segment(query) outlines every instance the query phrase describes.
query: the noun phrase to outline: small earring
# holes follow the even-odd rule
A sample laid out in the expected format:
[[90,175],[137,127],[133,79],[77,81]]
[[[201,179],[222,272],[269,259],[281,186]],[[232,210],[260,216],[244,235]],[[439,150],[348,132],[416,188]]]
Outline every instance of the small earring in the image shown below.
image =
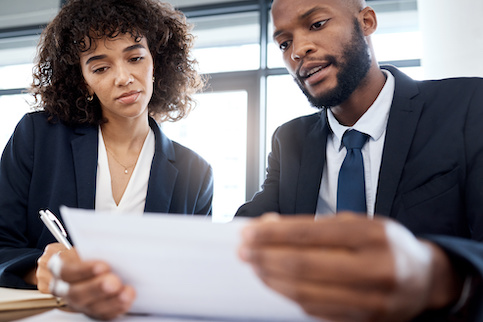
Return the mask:
[[155,81],[155,76],[153,76],[152,78],[153,84]]
[[86,97],[86,100],[89,102],[91,102],[93,99],[94,98],[93,95],[90,95]]

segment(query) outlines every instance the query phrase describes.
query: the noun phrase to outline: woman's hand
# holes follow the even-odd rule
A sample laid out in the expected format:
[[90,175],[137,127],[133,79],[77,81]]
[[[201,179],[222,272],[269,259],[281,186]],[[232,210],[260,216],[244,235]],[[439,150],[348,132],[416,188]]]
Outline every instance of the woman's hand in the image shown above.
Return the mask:
[[131,306],[135,298],[135,290],[130,286],[124,285],[118,276],[112,273],[109,265],[101,261],[82,261],[74,249],[68,250],[59,243],[51,243],[45,249],[43,255],[39,258],[36,273],[37,285],[39,290],[44,293],[51,293],[64,299],[71,308],[96,319],[109,320],[126,313]]
[[[58,258],[52,258],[49,264],[50,270],[55,283],[51,283],[52,294],[62,296],[69,306],[76,311],[82,312],[93,318],[103,320],[110,320],[126,313],[130,308],[135,298],[135,290],[130,286],[124,285],[119,277],[112,272],[108,264],[102,261],[82,261],[75,251],[66,251],[59,254]],[[57,291],[63,294],[56,294]]]
[[[48,263],[52,256],[57,253],[71,252],[75,253],[75,256],[78,257],[75,250],[67,250],[66,247],[59,243],[53,243],[46,246],[44,252],[37,262],[37,268],[35,271],[35,275],[31,274],[26,275],[31,277],[28,280],[26,279],[27,282],[34,285],[36,284],[40,292],[45,293],[51,293],[49,286],[51,282],[52,278],[52,274],[48,267]],[[34,275],[35,279],[31,279]]]

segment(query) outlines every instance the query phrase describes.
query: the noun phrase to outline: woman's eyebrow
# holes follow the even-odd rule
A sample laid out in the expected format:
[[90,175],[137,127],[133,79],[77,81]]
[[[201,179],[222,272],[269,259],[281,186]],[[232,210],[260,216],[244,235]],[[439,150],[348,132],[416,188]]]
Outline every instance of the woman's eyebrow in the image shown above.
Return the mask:
[[147,49],[141,44],[134,44],[136,45],[129,46],[124,49],[123,52],[126,52],[137,49]]
[[85,65],[87,65],[92,62],[98,60],[103,59],[107,57],[107,55],[96,55],[91,57],[86,61]]
[[[129,46],[124,49],[123,52],[128,52],[137,49],[147,49],[141,44],[134,44],[136,45]],[[106,58],[108,56],[106,55],[95,55],[97,56],[93,56],[88,59],[85,64],[87,65],[94,61]]]

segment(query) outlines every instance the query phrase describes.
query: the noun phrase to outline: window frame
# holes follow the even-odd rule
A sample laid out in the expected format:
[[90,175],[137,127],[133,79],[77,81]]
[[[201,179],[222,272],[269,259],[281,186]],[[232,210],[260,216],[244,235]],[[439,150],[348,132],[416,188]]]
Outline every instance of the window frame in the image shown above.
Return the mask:
[[[266,159],[266,137],[273,135],[265,131],[267,93],[266,82],[268,76],[289,74],[285,68],[271,68],[267,67],[269,37],[268,32],[270,20],[269,15],[272,0],[247,0],[232,2],[222,2],[214,4],[190,6],[178,8],[190,19],[201,17],[258,11],[260,19],[260,35],[259,39],[260,53],[260,66],[258,70],[229,72],[206,74],[210,91],[246,90],[248,94],[247,162],[246,177],[246,200],[250,200],[259,189],[265,177]],[[32,25],[16,28],[0,29],[0,39],[37,35],[42,31],[45,25]],[[385,1],[382,5],[383,10],[395,10],[399,8],[414,6],[415,0],[394,0],[392,1]],[[389,64],[399,67],[416,67],[421,66],[421,59],[408,59],[410,60],[386,61],[381,61],[380,64]],[[27,88],[16,88],[12,89],[0,89],[0,96],[20,94],[25,92]],[[377,4],[379,0],[368,0],[368,4]],[[62,0],[59,3],[59,8],[68,1]]]

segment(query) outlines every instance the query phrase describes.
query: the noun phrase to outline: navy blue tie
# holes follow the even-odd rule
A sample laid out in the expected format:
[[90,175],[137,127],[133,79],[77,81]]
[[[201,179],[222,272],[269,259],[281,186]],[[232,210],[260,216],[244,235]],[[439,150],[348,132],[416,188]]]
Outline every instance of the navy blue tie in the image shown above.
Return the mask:
[[342,141],[347,150],[347,154],[341,166],[338,179],[337,198],[337,211],[341,211],[345,210],[357,212],[366,212],[365,182],[364,177],[364,167],[361,149],[367,140],[368,136],[355,130],[347,130],[343,136]]

